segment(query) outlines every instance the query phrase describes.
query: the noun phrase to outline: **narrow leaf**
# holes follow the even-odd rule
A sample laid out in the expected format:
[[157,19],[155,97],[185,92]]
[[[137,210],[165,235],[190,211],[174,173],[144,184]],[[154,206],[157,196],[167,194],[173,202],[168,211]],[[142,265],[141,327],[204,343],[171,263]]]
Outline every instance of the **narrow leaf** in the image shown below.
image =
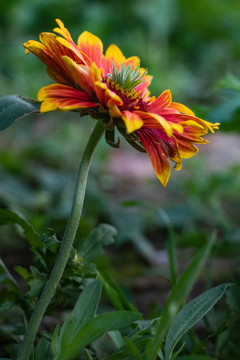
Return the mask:
[[61,330],[60,335],[59,341],[62,348],[65,343],[67,344],[86,323],[94,317],[100,299],[101,293],[101,283],[98,279],[86,287],[81,294],[78,299],[73,310],[68,317],[64,323]]
[[108,334],[110,336],[116,347],[118,350],[123,344],[123,339],[121,333],[117,330],[111,330],[113,331],[109,331]]
[[58,340],[58,336],[60,328],[59,325],[57,325],[54,331],[51,341],[51,350],[53,355],[53,359],[57,356],[59,349]]
[[124,311],[118,311],[114,312],[102,314],[87,322],[79,331],[73,339],[69,339],[69,343],[67,347],[65,343],[65,345],[62,349],[57,360],[72,360],[76,358],[81,350],[85,347],[104,334],[104,333],[109,331],[127,327],[129,326],[141,316],[141,314],[132,312]]
[[159,349],[165,336],[182,304],[185,300],[187,296],[198,276],[209,254],[216,237],[216,233],[213,234],[208,243],[205,244],[202,249],[198,250],[196,255],[190,264],[181,276],[179,280],[173,288],[163,309],[162,315],[159,324],[155,337],[149,341],[146,350],[146,360],[155,360]]
[[95,280],[86,287],[79,297],[78,301],[77,301],[73,310],[70,316],[73,321],[75,325],[75,331],[78,331],[82,326],[86,324],[86,322],[93,318],[95,315],[100,298],[101,294],[101,290],[102,288],[101,283],[99,280]]
[[137,310],[132,303],[128,300],[123,292],[110,276],[110,275],[105,272],[103,273],[98,272],[98,276],[102,282],[104,291],[109,300],[118,310],[127,310],[135,312],[137,312]]
[[223,295],[230,284],[222,284],[205,292],[190,302],[182,308],[175,318],[171,326],[167,335],[165,346],[165,359],[168,360],[171,356],[173,350],[177,343],[185,333],[205,315],[215,304]]
[[16,95],[11,95],[0,98],[0,131],[5,129],[10,126],[13,122],[30,114],[34,113],[39,112],[39,104],[37,101],[30,99],[26,99]]

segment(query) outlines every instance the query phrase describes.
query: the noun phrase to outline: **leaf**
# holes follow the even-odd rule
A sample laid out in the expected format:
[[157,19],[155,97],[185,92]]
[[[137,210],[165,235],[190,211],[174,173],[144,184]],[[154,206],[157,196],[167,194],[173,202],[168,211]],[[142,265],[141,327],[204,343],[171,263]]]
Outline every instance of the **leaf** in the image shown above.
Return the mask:
[[86,324],[89,320],[93,318],[96,312],[98,304],[100,299],[102,286],[100,280],[95,280],[86,287],[79,297],[78,301],[77,301],[73,310],[66,321],[66,324],[68,321],[72,321],[74,325],[74,333],[78,332],[81,327]]
[[[86,287],[80,295],[77,301],[73,310],[67,318],[62,326],[58,340],[58,351],[56,351],[56,340],[54,336],[52,343],[52,349],[54,347],[55,359],[62,349],[63,349],[69,344],[76,334],[88,321],[94,317],[100,299],[101,293],[101,283],[99,280],[95,280]],[[55,337],[56,335],[54,331]]]
[[17,224],[21,226],[27,239],[32,246],[37,247],[37,246],[41,247],[42,245],[39,234],[35,231],[31,225],[17,214],[10,210],[6,209],[0,209],[0,225],[15,224]]
[[38,343],[36,347],[35,356],[35,360],[51,360],[50,344],[49,341],[44,338],[41,338]]
[[94,360],[89,350],[85,348],[84,351],[84,353],[86,360]]
[[14,307],[14,303],[11,301],[7,301],[4,303],[0,304],[0,312],[7,311],[13,308]]
[[107,224],[100,224],[98,227],[92,230],[87,238],[82,241],[82,238],[76,246],[78,254],[83,257],[85,261],[89,262],[94,260],[103,254],[103,247],[108,245],[114,242],[114,239],[117,234],[117,233],[116,229],[112,226]]
[[156,334],[154,338],[150,340],[147,346],[146,351],[146,360],[155,360],[158,350],[161,346],[162,342],[164,338],[183,302],[186,298],[201,270],[209,254],[216,237],[216,233],[214,233],[210,239],[197,253],[190,264],[186,269],[181,276],[179,280],[173,288],[165,304]]
[[230,284],[222,284],[207,291],[202,294],[190,302],[182,308],[175,318],[170,328],[166,338],[165,347],[165,360],[169,359],[177,343],[185,333],[205,315],[206,315],[220,298],[221,298]]
[[53,360],[57,356],[59,349],[58,337],[60,329],[59,325],[57,325],[54,331],[51,341],[51,348],[53,356]]
[[47,247],[50,251],[51,252],[56,255],[58,253],[60,246],[60,242],[57,238],[54,230],[50,228],[48,229],[46,229],[46,230],[40,237],[42,241]]
[[134,357],[134,359],[139,360],[143,360],[143,358],[140,352],[139,351],[138,347],[128,338],[125,339],[125,340],[127,347],[129,351]]
[[35,298],[39,295],[43,288],[46,282],[46,274],[39,272],[37,268],[33,266],[30,266],[31,272],[32,272],[32,276],[33,278],[27,282],[28,287],[30,288],[26,294],[24,295],[30,299],[34,299]]
[[101,336],[106,332],[117,329],[124,328],[129,326],[141,316],[141,314],[127,311],[116,311],[118,312],[113,312],[102,314],[87,322],[78,332],[73,339],[69,340],[69,344],[60,350],[62,351],[57,358],[57,360],[71,360],[75,359],[83,348],[88,345]]
[[[125,340],[125,341],[119,350],[118,350],[113,354],[106,359],[108,360],[133,360],[133,358],[131,354],[130,353]],[[146,347],[146,344],[150,337],[151,336],[141,336],[141,337],[135,340],[134,338],[134,341],[131,337],[131,340],[136,346],[138,350],[142,353]]]
[[123,339],[121,333],[117,330],[111,330],[113,331],[109,331],[108,334],[110,336],[116,347],[118,350],[123,344]]
[[26,99],[16,95],[11,95],[0,98],[0,131],[5,129],[10,126],[14,122],[19,119],[31,114],[39,112],[39,104],[37,101],[30,99]]
[[116,309],[121,310],[129,310],[135,312],[137,312],[137,310],[131,302],[129,302],[122,290],[119,287],[113,280],[109,275],[109,274],[105,272],[103,273],[98,272],[98,277],[101,281],[103,285],[103,289],[106,295],[110,302],[114,305]]

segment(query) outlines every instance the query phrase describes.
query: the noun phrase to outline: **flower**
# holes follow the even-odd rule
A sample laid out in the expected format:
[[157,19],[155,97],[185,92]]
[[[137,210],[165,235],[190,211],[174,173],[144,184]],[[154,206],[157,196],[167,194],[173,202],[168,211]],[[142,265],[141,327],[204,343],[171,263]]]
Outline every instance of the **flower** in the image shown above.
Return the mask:
[[137,149],[147,153],[157,176],[163,186],[167,185],[171,170],[168,158],[174,162],[176,171],[181,169],[182,158],[189,158],[199,151],[192,143],[208,143],[201,136],[218,129],[218,123],[213,124],[196,117],[192,111],[184,105],[173,102],[170,90],[166,90],[157,98],[151,97],[148,88],[152,78],[145,69],[141,68],[139,58],[135,56],[126,58],[118,47],[113,44],[108,47],[104,56],[102,43],[99,38],[89,32],[85,31],[79,36],[77,46],[73,41],[70,34],[58,18],[56,22],[58,26],[54,30],[55,34],[46,32],[40,34],[40,42],[32,40],[25,43],[26,53],[33,52],[47,67],[47,73],[56,83],[43,87],[38,94],[38,98],[41,103],[40,111],[44,112],[56,110],[66,111],[73,110],[81,111],[81,115],[89,114],[94,118],[102,120],[106,126],[105,138],[111,146],[119,147],[119,139],[115,143],[114,136],[115,126],[129,143]]

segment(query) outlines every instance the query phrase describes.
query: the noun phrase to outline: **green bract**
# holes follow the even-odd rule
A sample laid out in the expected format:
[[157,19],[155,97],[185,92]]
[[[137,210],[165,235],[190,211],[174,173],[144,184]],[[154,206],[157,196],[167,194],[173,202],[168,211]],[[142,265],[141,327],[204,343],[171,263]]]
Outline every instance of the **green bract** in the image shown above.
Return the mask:
[[118,70],[117,66],[113,63],[112,62],[113,67],[112,74],[111,74],[106,75],[112,80],[121,85],[124,89],[128,90],[132,90],[133,89],[138,85],[143,82],[143,78],[146,74],[147,73],[146,69],[141,75],[140,67],[139,66],[133,70],[132,65],[133,64],[131,64],[127,66],[123,63]]

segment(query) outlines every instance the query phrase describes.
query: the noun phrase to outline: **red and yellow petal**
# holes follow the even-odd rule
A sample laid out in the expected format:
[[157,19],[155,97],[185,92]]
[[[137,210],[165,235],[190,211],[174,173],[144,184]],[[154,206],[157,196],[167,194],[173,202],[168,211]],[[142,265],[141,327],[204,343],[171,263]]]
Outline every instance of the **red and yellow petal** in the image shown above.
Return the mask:
[[111,62],[113,61],[118,68],[120,67],[122,63],[124,63],[126,59],[122,52],[117,45],[113,44],[111,44],[107,49],[105,54],[105,58]]
[[160,115],[161,111],[170,105],[172,101],[172,96],[170,90],[165,90],[160,96],[148,105],[147,110],[148,112],[152,112]]
[[167,113],[169,114],[164,114],[164,116],[166,120],[174,123],[184,125],[182,126],[191,124],[191,127],[200,128],[202,127],[203,131],[202,132],[202,136],[205,132],[205,134],[209,132],[214,133],[214,129],[218,128],[219,123],[214,124],[191,115],[183,114],[171,113],[173,114]]
[[173,135],[173,129],[169,122],[163,117],[159,115],[154,113],[150,113],[142,111],[136,111],[136,115],[137,114],[141,117],[142,121],[143,119],[144,127],[151,129],[149,128],[156,129],[163,129],[169,138],[170,137]]
[[91,80],[89,67],[84,65],[80,65],[70,58],[66,56],[63,56],[62,58],[66,65],[66,66],[70,73],[76,85],[76,87],[80,87],[81,89],[85,91],[92,96],[94,96],[94,92],[93,85]]
[[112,67],[111,63],[114,62],[118,69],[123,64],[127,65],[125,66],[131,65],[134,67],[138,67],[140,64],[140,60],[137,56],[133,56],[126,59],[122,52],[117,45],[113,44],[111,44],[107,49],[105,55],[105,59],[108,60],[109,64],[108,65],[109,69],[112,69]]
[[62,56],[66,55],[79,62],[82,60],[72,51],[58,42],[58,38],[55,34],[49,33],[41,33],[40,36],[41,43],[34,41],[30,41],[24,44],[27,54],[29,51],[39,57],[41,61],[47,65],[47,70],[50,76],[56,81],[65,84],[74,85],[74,82],[62,59]]
[[137,131],[138,136],[150,159],[151,163],[158,178],[162,185],[166,186],[170,176],[171,170],[168,160],[168,149],[166,145],[159,137],[157,133],[152,129],[148,129],[142,128]]
[[186,139],[181,138],[177,138],[178,145],[179,151],[179,155],[180,153],[181,158],[186,159],[190,158],[196,154],[199,150],[199,149],[190,142],[186,141]]
[[184,114],[190,115],[191,116],[195,116],[195,115],[189,108],[182,104],[178,103],[172,102],[170,106],[170,108],[178,111]]
[[125,124],[127,133],[129,134],[139,129],[143,126],[143,121],[139,115],[138,115],[134,112],[127,111],[123,111],[123,113],[122,118]]
[[65,39],[73,41],[71,36],[69,32],[65,27],[63,23],[60,19],[55,19],[56,24],[57,22],[58,27],[54,28],[53,31],[63,36]]
[[42,102],[40,108],[40,112],[45,112],[57,110],[68,111],[84,108],[97,107],[99,104],[93,101],[91,97],[87,93],[71,87],[66,85],[58,84],[53,84],[48,86],[41,88],[38,94],[38,100]]
[[91,61],[96,63],[98,67],[102,67],[103,50],[103,46],[102,42],[98,37],[87,31],[85,31],[79,36],[77,46],[79,50],[83,53],[87,55],[87,56]]
[[42,54],[46,51],[46,47],[44,45],[37,41],[33,40],[29,40],[29,41],[24,43],[23,45],[25,48],[25,54],[29,54],[31,52],[35,55],[41,59]]

